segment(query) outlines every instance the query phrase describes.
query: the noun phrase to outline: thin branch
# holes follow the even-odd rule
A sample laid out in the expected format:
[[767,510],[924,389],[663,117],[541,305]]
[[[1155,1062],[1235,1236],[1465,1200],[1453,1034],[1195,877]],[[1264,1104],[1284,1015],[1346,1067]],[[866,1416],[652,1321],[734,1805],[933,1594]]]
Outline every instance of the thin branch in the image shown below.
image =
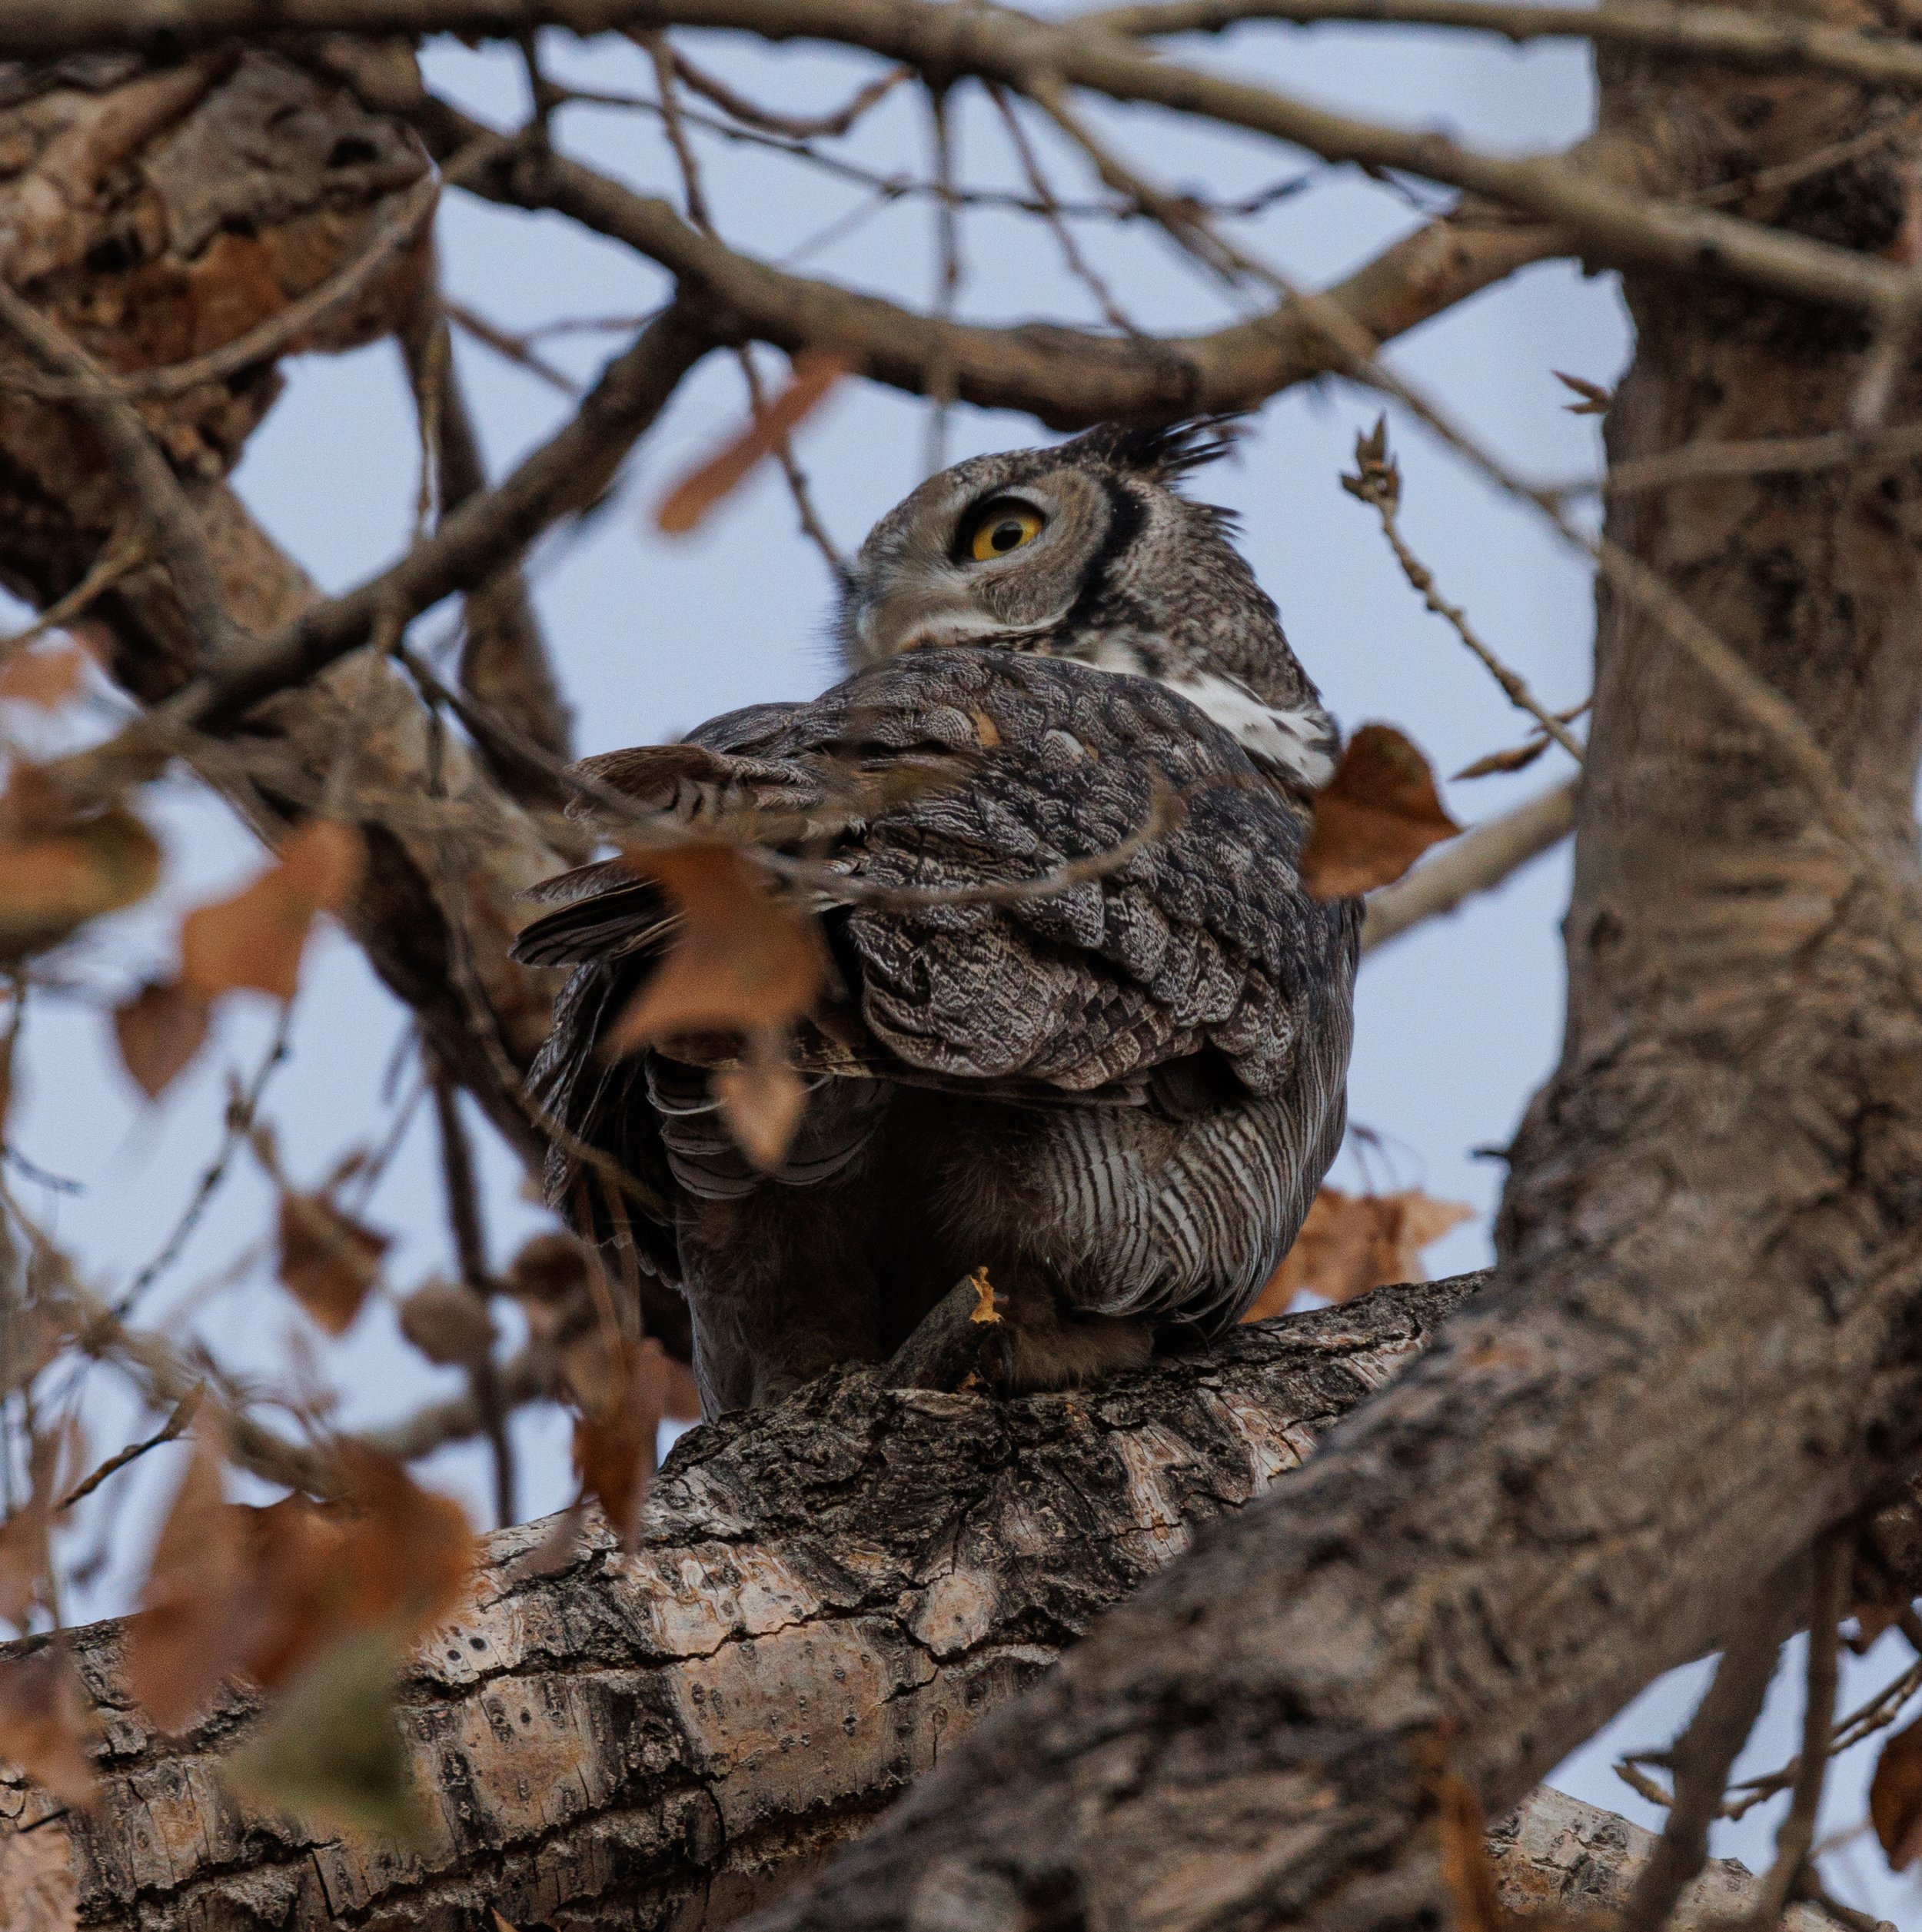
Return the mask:
[[[762,131],[796,141],[845,136],[863,116],[910,75],[911,69],[898,65],[863,85],[841,108],[825,115],[809,116],[783,114],[760,107],[690,61],[677,48],[671,55],[673,71],[683,83],[733,118]],[[636,36],[646,46],[652,36]]]
[[1788,1814],[1777,1831],[1775,1860],[1761,1881],[1755,1918],[1764,1927],[1774,1927],[1802,1874],[1814,1841],[1817,1813],[1829,1760],[1839,1668],[1839,1624],[1847,1613],[1851,1545],[1845,1533],[1837,1531],[1824,1535],[1814,1550],[1802,1746]]
[[[671,206],[562,155],[543,155],[482,170],[470,184],[474,191],[506,205],[555,211],[661,262],[687,289],[703,291],[747,334],[794,353],[812,347],[835,354],[856,372],[913,394],[928,394],[936,368],[953,369],[956,397],[984,407],[1026,411],[1057,427],[1083,426],[1101,420],[1245,409],[1331,367],[1325,336],[1298,304],[1201,335],[1125,341],[1084,331],[1007,329],[959,323],[944,325],[895,304],[784,271],[730,250],[683,221]],[[1466,213],[1438,220],[1389,248],[1325,293],[1378,343],[1402,333],[1527,264],[1565,251],[1569,241],[1561,231]],[[434,152],[450,155],[495,131],[441,100],[411,109]],[[1572,151],[1591,172],[1629,165],[1624,144],[1605,136]]]
[[1518,674],[1505,663],[1473,628],[1464,609],[1443,597],[1432,574],[1413,553],[1399,529],[1400,477],[1398,469],[1387,452],[1385,418],[1370,436],[1357,441],[1357,474],[1342,477],[1342,487],[1376,510],[1385,537],[1409,584],[1422,597],[1428,610],[1442,617],[1498,683],[1511,704],[1534,717],[1545,733],[1580,763],[1585,749],[1558,716],[1542,704]]
[[1646,4],[1646,0],[1612,0],[1604,15],[1585,7],[1505,4],[1502,0],[1165,0],[1165,3],[1103,8],[1073,17],[1076,27],[1143,38],[1182,33],[1215,33],[1259,20],[1302,25],[1342,22],[1415,25],[1496,34],[1519,45],[1537,38],[1572,38],[1761,69],[1788,68],[1829,71],[1875,85],[1922,88],[1922,49],[1890,35],[1744,15],[1711,7]]
[[175,1407],[161,1428],[142,1441],[127,1446],[105,1461],[64,1495],[53,1508],[55,1514],[66,1511],[95,1491],[110,1478],[151,1450],[178,1438],[191,1425],[201,1405],[205,1392],[205,1384],[197,1384]]
[[1090,291],[1105,319],[1122,334],[1139,338],[1143,333],[1121,308],[1105,281],[1086,260],[1063,215],[1063,211],[1018,115],[1004,88],[991,82],[986,90],[1002,121],[1031,190],[1069,271]]
[[137,539],[124,543],[115,542],[106,544],[75,587],[42,610],[34,621],[12,635],[0,639],[0,653],[9,657],[44,635],[69,626],[87,610],[98,598],[151,558],[145,542]]
[[[963,280],[959,213],[956,206],[953,132],[946,85],[929,85],[926,96],[933,171],[937,191],[933,229],[937,269],[930,313],[937,324],[952,326]],[[937,361],[929,372],[923,471],[930,477],[947,466],[949,421],[956,396],[955,374],[952,368]]]
[[[654,64],[664,128],[680,174],[690,220],[707,235],[718,238],[696,157],[685,131],[677,85],[677,58],[663,34],[638,37]],[[791,437],[783,431],[773,438],[773,451],[794,504],[803,532],[820,551],[836,584],[846,584],[849,567],[819,514],[807,477],[794,455]],[[765,390],[750,346],[743,344],[735,353],[744,379],[754,420],[764,421],[768,410]]]
[[[442,307],[448,321],[507,360],[526,370],[571,400],[578,397],[580,387],[568,374],[539,355],[531,346],[530,337],[515,334],[494,324],[471,308],[444,297]],[[640,324],[630,323],[628,330]]]
[[[471,1144],[460,1115],[458,1090],[444,1069],[434,1068],[430,1082],[440,1134],[443,1180],[448,1217],[463,1285],[484,1309],[497,1286],[488,1264]],[[490,1346],[472,1362],[469,1373],[470,1393],[490,1445],[494,1475],[497,1522],[503,1528],[518,1520],[515,1461],[500,1375]]]
[[1491,889],[1566,837],[1573,827],[1579,780],[1573,779],[1500,817],[1484,823],[1448,843],[1403,879],[1368,896],[1360,945],[1364,955],[1375,950],[1425,920],[1455,910],[1474,894]]
[[595,499],[633,442],[650,425],[686,371],[712,347],[713,339],[687,309],[670,308],[605,370],[575,416],[496,487],[454,510],[434,534],[390,568],[344,596],[317,603],[279,631],[212,666],[155,708],[151,717],[159,727],[205,727],[237,717],[271,693],[305,680],[365,643],[378,619],[388,615],[404,623],[445,596],[473,589],[519,554],[554,521]]
[[[701,27],[858,45],[946,86],[966,75],[1031,92],[1036,77],[1269,135],[1337,161],[1402,171],[1486,197],[1574,231],[1585,254],[1618,265],[1637,264],[1697,274],[1704,268],[1796,299],[1884,314],[1902,301],[1907,271],[1854,251],[1693,206],[1626,191],[1555,155],[1507,156],[1471,149],[1441,135],[1346,116],[1249,81],[1164,59],[1118,34],[1039,20],[1005,8],[957,8],[929,0],[871,0],[857,11],[839,0],[276,0],[276,31],[520,35],[549,22],[586,32],[603,28]],[[123,0],[50,0],[44,5],[13,10],[0,25],[0,57],[124,44],[132,31]],[[258,29],[258,0],[165,0],[169,34],[183,43]],[[1922,51],[1843,33],[1850,56],[1830,65],[1877,81],[1922,80]],[[1818,64],[1820,50],[1840,51],[1823,29],[1768,23],[1706,8],[1708,19],[1773,33],[1771,59]],[[1717,46],[1721,58],[1744,45],[1739,33]]]
[[1675,1789],[1671,1807],[1657,1846],[1639,1874],[1614,1932],[1660,1932],[1683,1892],[1707,1861],[1710,1825],[1719,1813],[1731,1768],[1759,1715],[1774,1672],[1784,1622],[1779,1578],[1741,1619],[1703,1700],[1671,1749]]

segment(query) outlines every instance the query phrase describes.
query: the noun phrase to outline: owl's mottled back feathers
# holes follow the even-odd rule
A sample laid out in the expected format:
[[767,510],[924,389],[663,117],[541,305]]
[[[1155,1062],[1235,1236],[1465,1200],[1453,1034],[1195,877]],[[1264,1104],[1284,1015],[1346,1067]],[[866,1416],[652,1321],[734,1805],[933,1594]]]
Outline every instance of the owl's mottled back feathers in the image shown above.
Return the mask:
[[[933,632],[896,651],[872,615],[863,630],[873,662],[812,703],[757,707],[710,721],[683,745],[588,761],[594,777],[689,823],[753,806],[840,872],[873,886],[969,892],[1025,884],[1125,846],[1172,792],[1178,822],[1108,870],[1039,897],[829,905],[823,918],[837,985],[794,1050],[813,1086],[802,1127],[780,1171],[760,1175],[732,1144],[693,1061],[657,1051],[610,1064],[599,1043],[668,943],[672,916],[656,890],[618,864],[587,868],[544,891],[553,908],[521,936],[519,957],[577,966],[537,1076],[544,1102],[573,1136],[622,1161],[661,1204],[640,1239],[648,1265],[690,1294],[700,1372],[710,1408],[765,1399],[840,1357],[889,1352],[956,1278],[983,1264],[1037,1336],[1023,1380],[1045,1384],[1133,1358],[1155,1331],[1212,1333],[1237,1318],[1284,1252],[1340,1139],[1358,920],[1355,904],[1309,899],[1296,874],[1308,815],[1300,745],[1332,745],[1332,733],[1262,598],[1225,670],[1187,644],[1159,678],[1137,673],[1155,657],[1131,590],[1122,634],[1090,641],[1094,661],[1032,643],[942,643],[954,594],[946,577],[924,598],[870,560],[869,607]],[[1168,484],[1212,453],[1203,435],[1121,431],[1112,449],[1081,438],[1098,490],[1149,491],[1137,532],[1193,533]],[[863,818],[843,823],[850,782],[910,767],[917,778]],[[1036,490],[1035,516],[1101,522],[1102,497]],[[563,1138],[553,1157],[556,1199],[579,1203],[578,1162]],[[886,540],[905,557],[931,547],[903,518]],[[1190,610],[1168,635],[1193,640],[1222,619]],[[1119,584],[1143,580],[1112,556],[1100,567]],[[1016,637],[1036,635],[1003,590]]]

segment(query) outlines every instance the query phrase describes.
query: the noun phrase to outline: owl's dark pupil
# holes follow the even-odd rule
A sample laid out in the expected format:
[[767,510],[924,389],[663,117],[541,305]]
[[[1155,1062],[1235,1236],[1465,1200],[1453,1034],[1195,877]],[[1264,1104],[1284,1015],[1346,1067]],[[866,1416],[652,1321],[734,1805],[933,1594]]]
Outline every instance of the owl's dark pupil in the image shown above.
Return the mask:
[[990,546],[996,553],[1005,553],[1020,545],[1025,534],[1023,527],[1018,520],[1010,519],[999,522],[989,536]]

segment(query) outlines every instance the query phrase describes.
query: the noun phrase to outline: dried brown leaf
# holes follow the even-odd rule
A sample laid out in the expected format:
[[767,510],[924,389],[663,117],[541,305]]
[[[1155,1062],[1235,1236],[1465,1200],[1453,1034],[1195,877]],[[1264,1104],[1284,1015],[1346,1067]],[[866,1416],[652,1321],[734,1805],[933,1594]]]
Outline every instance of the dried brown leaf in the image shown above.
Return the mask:
[[17,702],[48,711],[61,708],[81,690],[90,656],[80,645],[71,643],[49,650],[17,652],[0,669],[0,701]]
[[0,956],[14,959],[57,944],[88,920],[135,903],[150,891],[160,875],[161,849],[143,823],[124,806],[115,803],[89,813],[77,812],[30,767],[18,766],[0,804]]
[[247,1583],[243,1511],[225,1500],[221,1485],[220,1450],[214,1436],[204,1430],[196,1434],[191,1458],[158,1539],[138,1615],[129,1626],[126,1668],[130,1688],[163,1731],[181,1730],[204,1713],[242,1661],[251,1605]]
[[347,1614],[356,1627],[391,1626],[414,1634],[440,1621],[461,1601],[471,1583],[480,1547],[461,1506],[451,1498],[417,1485],[396,1459],[356,1445],[344,1445],[341,1451],[351,1484],[347,1500],[338,1507],[347,1521],[350,1540],[347,1563],[354,1582]]
[[581,1242],[570,1234],[551,1232],[534,1236],[524,1245],[501,1279],[504,1291],[524,1304],[549,1307],[567,1300],[587,1285],[590,1262]]
[[356,827],[316,818],[290,836],[278,862],[235,896],[195,909],[183,921],[181,936],[182,978],[208,997],[233,989],[250,987],[288,1001],[296,991],[301,960],[314,919],[320,911],[338,911],[351,894],[364,862],[364,842]]
[[1339,1303],[1376,1287],[1427,1279],[1419,1258],[1422,1249],[1473,1216],[1474,1209],[1463,1204],[1437,1199],[1415,1189],[1379,1195],[1353,1196],[1325,1185],[1319,1191],[1291,1249],[1243,1319],[1252,1321],[1285,1312],[1302,1289],[1308,1289]]
[[401,1301],[397,1315],[402,1333],[427,1358],[439,1365],[467,1365],[486,1358],[497,1338],[494,1321],[482,1298],[461,1284],[437,1279],[428,1282]]
[[55,1641],[28,1656],[0,1660],[0,1757],[18,1767],[65,1805],[91,1811],[98,1795],[88,1748],[98,1735],[97,1726],[63,1641]]
[[281,1197],[278,1228],[279,1279],[314,1320],[331,1335],[340,1335],[351,1327],[379,1277],[381,1262],[391,1239],[344,1215],[324,1194],[289,1192]]
[[790,382],[736,435],[675,484],[662,500],[655,514],[658,528],[669,534],[687,534],[745,480],[752,470],[823,403],[846,370],[845,364],[830,356],[806,351],[795,358]]
[[764,879],[735,846],[700,844],[629,854],[633,870],[658,880],[674,901],[680,917],[671,950],[614,1023],[605,1049],[614,1058],[673,1036],[706,1032],[753,1033],[760,1029],[783,1027],[808,1010],[822,983],[823,970],[818,943],[806,918],[773,898]]
[[1398,880],[1425,850],[1461,830],[1442,807],[1428,761],[1408,738],[1390,726],[1369,723],[1353,734],[1329,783],[1318,795],[1300,867],[1303,889],[1315,898],[1332,899],[1363,893]]
[[125,1069],[151,1100],[157,1098],[191,1062],[205,1042],[211,1013],[207,995],[183,981],[151,982],[115,1009],[113,1027]]
[[650,1336],[637,1343],[623,1338],[614,1346],[610,1388],[602,1402],[583,1409],[575,1421],[573,1458],[584,1497],[598,1500],[624,1548],[630,1545],[637,1526],[639,1508],[653,1470],[658,1425],[684,1398],[687,1370],[665,1355],[658,1342]]
[[1484,1818],[1478,1798],[1467,1781],[1452,1771],[1443,1773],[1437,1781],[1438,1824],[1443,1874],[1455,1905],[1454,1923],[1457,1932],[1505,1932],[1505,1920],[1499,1900],[1495,1872],[1488,1852]]
[[48,1504],[45,1497],[36,1493],[0,1525],[0,1620],[24,1630],[36,1608],[48,1607],[50,1566],[48,1545]]
[[1868,1794],[1870,1817],[1892,1870],[1904,1870],[1922,1853],[1922,1720],[1889,1737],[1881,1751]]
[[24,1831],[8,1824],[0,1825],[0,1924],[9,1932],[73,1932],[78,1924],[78,1880],[74,1870],[70,1837],[62,1826],[50,1821]]
[[750,1036],[747,1052],[735,1066],[716,1069],[710,1076],[710,1087],[733,1138],[751,1162],[765,1172],[779,1169],[806,1109],[807,1088],[787,1062],[785,1030],[767,1027]]

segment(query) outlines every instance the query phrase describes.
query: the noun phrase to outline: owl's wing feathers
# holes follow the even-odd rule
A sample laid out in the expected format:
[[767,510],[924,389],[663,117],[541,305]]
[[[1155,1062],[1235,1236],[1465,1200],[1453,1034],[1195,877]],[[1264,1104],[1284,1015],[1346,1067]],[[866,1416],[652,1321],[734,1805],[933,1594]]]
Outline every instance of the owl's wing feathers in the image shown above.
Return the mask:
[[857,904],[840,916],[840,953],[856,962],[860,1015],[876,1040],[903,1066],[972,1083],[1008,1082],[1092,1098],[1211,1047],[1252,1092],[1272,1092],[1287,1079],[1308,1008],[1352,941],[1352,909],[1308,899],[1296,873],[1305,816],[1225,732],[1184,700],[1153,682],[1059,660],[966,650],[909,657],[850,683],[808,711],[843,708],[860,717],[863,742],[879,748],[896,738],[986,748],[966,779],[888,810],[846,841],[842,862],[876,886],[960,888],[1024,882],[1119,848],[1149,820],[1158,778],[1182,796],[1186,816],[1172,834],[1139,850],[1106,875],[1033,900],[906,908]]
[[[951,780],[838,827],[830,856],[836,867],[878,886],[956,889],[1025,882],[1119,847],[1148,820],[1159,778],[1183,796],[1185,821],[1105,876],[1029,902],[836,907],[827,923],[853,1009],[801,1046],[802,1065],[1061,1101],[1139,1102],[1152,1072],[1212,1047],[1252,1092],[1272,1092],[1288,1078],[1303,1026],[1353,943],[1352,909],[1308,900],[1296,876],[1305,816],[1219,726],[1161,685],[1065,661],[966,648],[914,653],[858,675],[809,705],[760,707],[712,722],[666,760],[640,751],[590,762],[600,781],[687,814],[747,803],[802,814],[845,793],[850,766],[871,773],[900,760],[948,759]],[[517,954],[537,964],[643,959],[672,929],[658,893],[612,861],[545,888],[564,903],[523,933]]]

